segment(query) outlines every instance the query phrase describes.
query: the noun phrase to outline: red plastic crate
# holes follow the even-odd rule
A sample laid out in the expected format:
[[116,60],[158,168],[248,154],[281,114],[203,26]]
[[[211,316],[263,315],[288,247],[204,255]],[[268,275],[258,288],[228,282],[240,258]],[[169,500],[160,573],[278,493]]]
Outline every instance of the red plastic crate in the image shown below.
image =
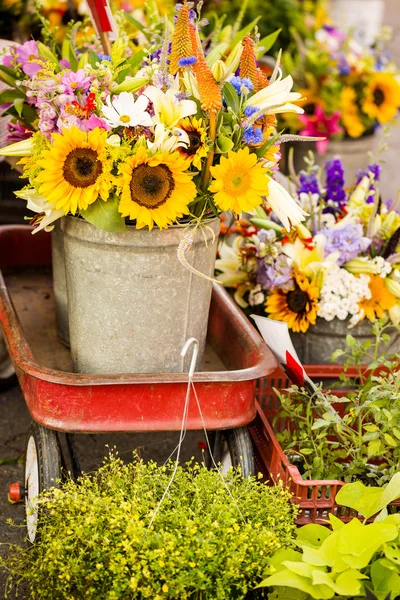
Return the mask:
[[[290,387],[291,383],[281,369],[277,368],[269,377],[259,379],[256,392],[257,417],[252,424],[248,426],[254,445],[256,463],[256,470],[264,475],[265,479],[275,483],[282,481],[293,495],[293,501],[297,503],[300,509],[296,524],[301,525],[313,523],[326,524],[330,512],[344,522],[348,522],[355,517],[361,517],[355,510],[340,506],[336,502],[336,494],[344,482],[337,480],[304,480],[296,466],[292,465],[286,456],[275,435],[271,423],[280,410],[280,403],[272,388],[283,389]],[[335,365],[312,365],[305,367],[306,372],[314,381],[331,382],[339,377],[344,367]],[[339,389],[334,389],[334,394],[338,396],[345,396],[351,390]],[[283,418],[273,425],[277,430],[283,430],[285,423]],[[400,500],[393,502],[391,511],[396,512],[400,504]],[[346,373],[350,376],[357,376],[356,370],[352,369]]]

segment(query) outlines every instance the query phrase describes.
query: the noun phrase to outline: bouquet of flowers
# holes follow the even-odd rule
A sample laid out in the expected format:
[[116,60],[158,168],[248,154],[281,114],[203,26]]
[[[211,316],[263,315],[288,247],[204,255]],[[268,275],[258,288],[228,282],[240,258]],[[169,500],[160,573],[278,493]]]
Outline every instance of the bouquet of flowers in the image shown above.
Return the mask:
[[296,225],[295,232],[286,234],[278,224],[273,213],[269,215],[258,207],[258,217],[238,222],[235,227],[236,236],[228,235],[229,230],[225,224],[225,239],[220,248],[220,257],[216,263],[218,278],[225,286],[234,290],[234,299],[244,309],[251,307],[252,312],[261,311],[271,318],[286,322],[293,332],[306,332],[309,327],[316,324],[317,317],[330,321],[334,319],[348,320],[350,328],[367,317],[372,323],[375,319],[386,317],[398,328],[400,320],[400,216],[396,211],[396,206],[383,203],[379,194],[379,164],[372,164],[358,174],[356,185],[347,193],[344,188],[344,173],[340,158],[327,163],[323,171],[311,164],[307,171],[301,172],[293,184],[300,204],[309,215],[305,224]]
[[258,38],[244,33],[232,48],[225,44],[210,45],[206,50],[201,38],[202,19],[185,0],[178,8],[174,26],[166,20],[162,31],[156,23],[147,30],[150,48],[129,45],[122,32],[113,44],[110,57],[90,49],[76,52],[73,41],[65,39],[60,56],[46,45],[31,40],[3,56],[0,76],[11,88],[0,96],[6,114],[13,116],[12,140],[20,140],[0,152],[4,155],[24,157],[21,162],[29,184],[19,194],[37,214],[34,223],[38,230],[47,228],[64,215],[79,215],[102,230],[124,231],[127,221],[139,228],[157,226],[161,229],[177,223],[197,224],[224,211],[251,212],[266,201],[288,229],[304,219],[304,211],[272,177],[279,158],[279,144],[283,138],[276,131],[276,114],[288,112],[303,113],[295,103],[302,95],[292,92],[292,77],[283,77],[277,67],[269,80],[257,66]]
[[343,137],[358,138],[372,132],[377,124],[385,124],[392,121],[400,108],[400,88],[397,68],[383,48],[383,41],[379,39],[373,49],[363,49],[355,41],[333,26],[326,25],[315,32],[315,36],[299,43],[300,47],[295,59],[288,52],[284,55],[283,64],[293,75],[296,89],[306,98],[301,104],[305,110],[305,114],[283,119],[285,126],[294,132],[299,132],[303,135],[324,135],[325,140],[317,142],[317,151],[321,154],[325,153],[330,139]]

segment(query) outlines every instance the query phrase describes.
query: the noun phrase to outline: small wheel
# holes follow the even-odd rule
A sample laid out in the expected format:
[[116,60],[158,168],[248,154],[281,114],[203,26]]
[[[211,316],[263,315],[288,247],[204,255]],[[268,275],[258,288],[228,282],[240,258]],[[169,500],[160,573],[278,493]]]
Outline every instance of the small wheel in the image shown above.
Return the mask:
[[25,460],[24,487],[25,489],[25,505],[28,539],[33,544],[37,535],[38,519],[38,515],[37,498],[38,494],[52,487],[58,487],[61,476],[61,458],[59,444],[56,432],[46,428],[33,421],[28,432],[26,447]]
[[17,384],[18,380],[6,347],[1,330],[0,331],[0,392],[4,392],[12,388]]
[[[216,431],[209,435],[209,439],[215,463],[221,463],[221,472],[226,474],[231,467],[240,467],[243,477],[249,477],[255,475],[255,464],[252,443],[247,427],[242,427],[233,429]],[[211,457],[208,457],[208,462],[209,469],[212,465]]]

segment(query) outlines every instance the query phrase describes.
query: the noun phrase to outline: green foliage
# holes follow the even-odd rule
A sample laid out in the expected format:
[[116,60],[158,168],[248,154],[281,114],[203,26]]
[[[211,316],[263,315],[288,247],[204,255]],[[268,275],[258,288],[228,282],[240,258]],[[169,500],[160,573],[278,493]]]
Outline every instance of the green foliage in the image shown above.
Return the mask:
[[[392,515],[368,525],[355,518],[346,525],[330,514],[332,531],[320,525],[307,525],[299,529],[296,542],[301,552],[295,552],[290,549],[281,549],[271,559],[268,570],[270,574],[259,586],[277,588],[267,596],[270,600],[284,598],[296,600],[343,598],[355,599],[367,596],[368,600],[393,600],[400,595],[400,548],[399,543],[400,515]],[[354,483],[342,487],[340,503],[361,512],[367,508],[365,516],[371,516],[371,511],[380,506],[386,508],[386,504],[396,495],[400,495],[400,474],[397,474],[384,490],[377,488],[364,488],[362,496]],[[297,594],[284,596],[282,590],[290,588]],[[381,500],[377,502],[377,494]]]
[[109,232],[120,232],[126,230],[125,220],[118,211],[119,199],[117,196],[110,197],[105,203],[100,197],[84,211],[81,211],[81,214],[84,219],[99,229]]
[[83,476],[78,483],[68,482],[62,488],[43,495],[39,501],[42,508],[39,539],[32,548],[13,548],[2,564],[11,572],[13,586],[24,581],[30,584],[29,599],[75,599],[122,600],[151,598],[219,600],[244,598],[249,590],[262,580],[269,559],[277,549],[291,545],[295,530],[294,519],[298,511],[289,501],[289,494],[281,487],[269,487],[254,478],[244,480],[238,472],[230,471],[223,482],[218,472],[208,470],[202,465],[190,463],[185,467],[179,466],[170,489],[151,527],[151,519],[171,477],[174,465],[169,463],[161,468],[152,462],[146,464],[138,459],[127,465],[115,457],[110,457],[96,474]]
[[[277,434],[277,438],[292,461],[299,466],[304,478],[319,479],[339,479],[349,482],[359,479],[368,485],[375,482],[381,485],[387,483],[394,474],[400,470],[400,377],[399,364],[390,360],[383,354],[379,356],[380,348],[391,338],[384,332],[388,326],[381,322],[374,324],[375,342],[368,341],[363,343],[348,335],[346,341],[347,349],[334,352],[332,359],[344,354],[346,370],[350,366],[356,368],[356,378],[350,378],[344,374],[341,378],[341,383],[346,389],[355,388],[354,392],[343,398],[319,391],[312,395],[303,389],[294,386],[283,393],[277,392],[283,408],[277,418],[286,418],[297,426],[292,430],[287,429]],[[364,365],[368,365],[366,372]]]

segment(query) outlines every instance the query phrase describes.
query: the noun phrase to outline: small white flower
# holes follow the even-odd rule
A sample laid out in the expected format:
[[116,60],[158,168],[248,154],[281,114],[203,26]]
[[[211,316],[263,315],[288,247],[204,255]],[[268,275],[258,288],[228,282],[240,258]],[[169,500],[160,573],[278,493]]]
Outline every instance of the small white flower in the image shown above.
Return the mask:
[[147,97],[142,95],[135,101],[133,93],[128,92],[121,92],[118,96],[114,96],[112,100],[109,96],[102,108],[102,111],[108,124],[112,127],[119,127],[117,126],[130,127],[143,126],[148,127],[152,126],[152,118],[146,111],[150,100]]
[[265,296],[263,292],[262,291],[261,285],[258,284],[250,291],[248,300],[250,305],[250,306],[254,306],[262,304],[265,300]]

